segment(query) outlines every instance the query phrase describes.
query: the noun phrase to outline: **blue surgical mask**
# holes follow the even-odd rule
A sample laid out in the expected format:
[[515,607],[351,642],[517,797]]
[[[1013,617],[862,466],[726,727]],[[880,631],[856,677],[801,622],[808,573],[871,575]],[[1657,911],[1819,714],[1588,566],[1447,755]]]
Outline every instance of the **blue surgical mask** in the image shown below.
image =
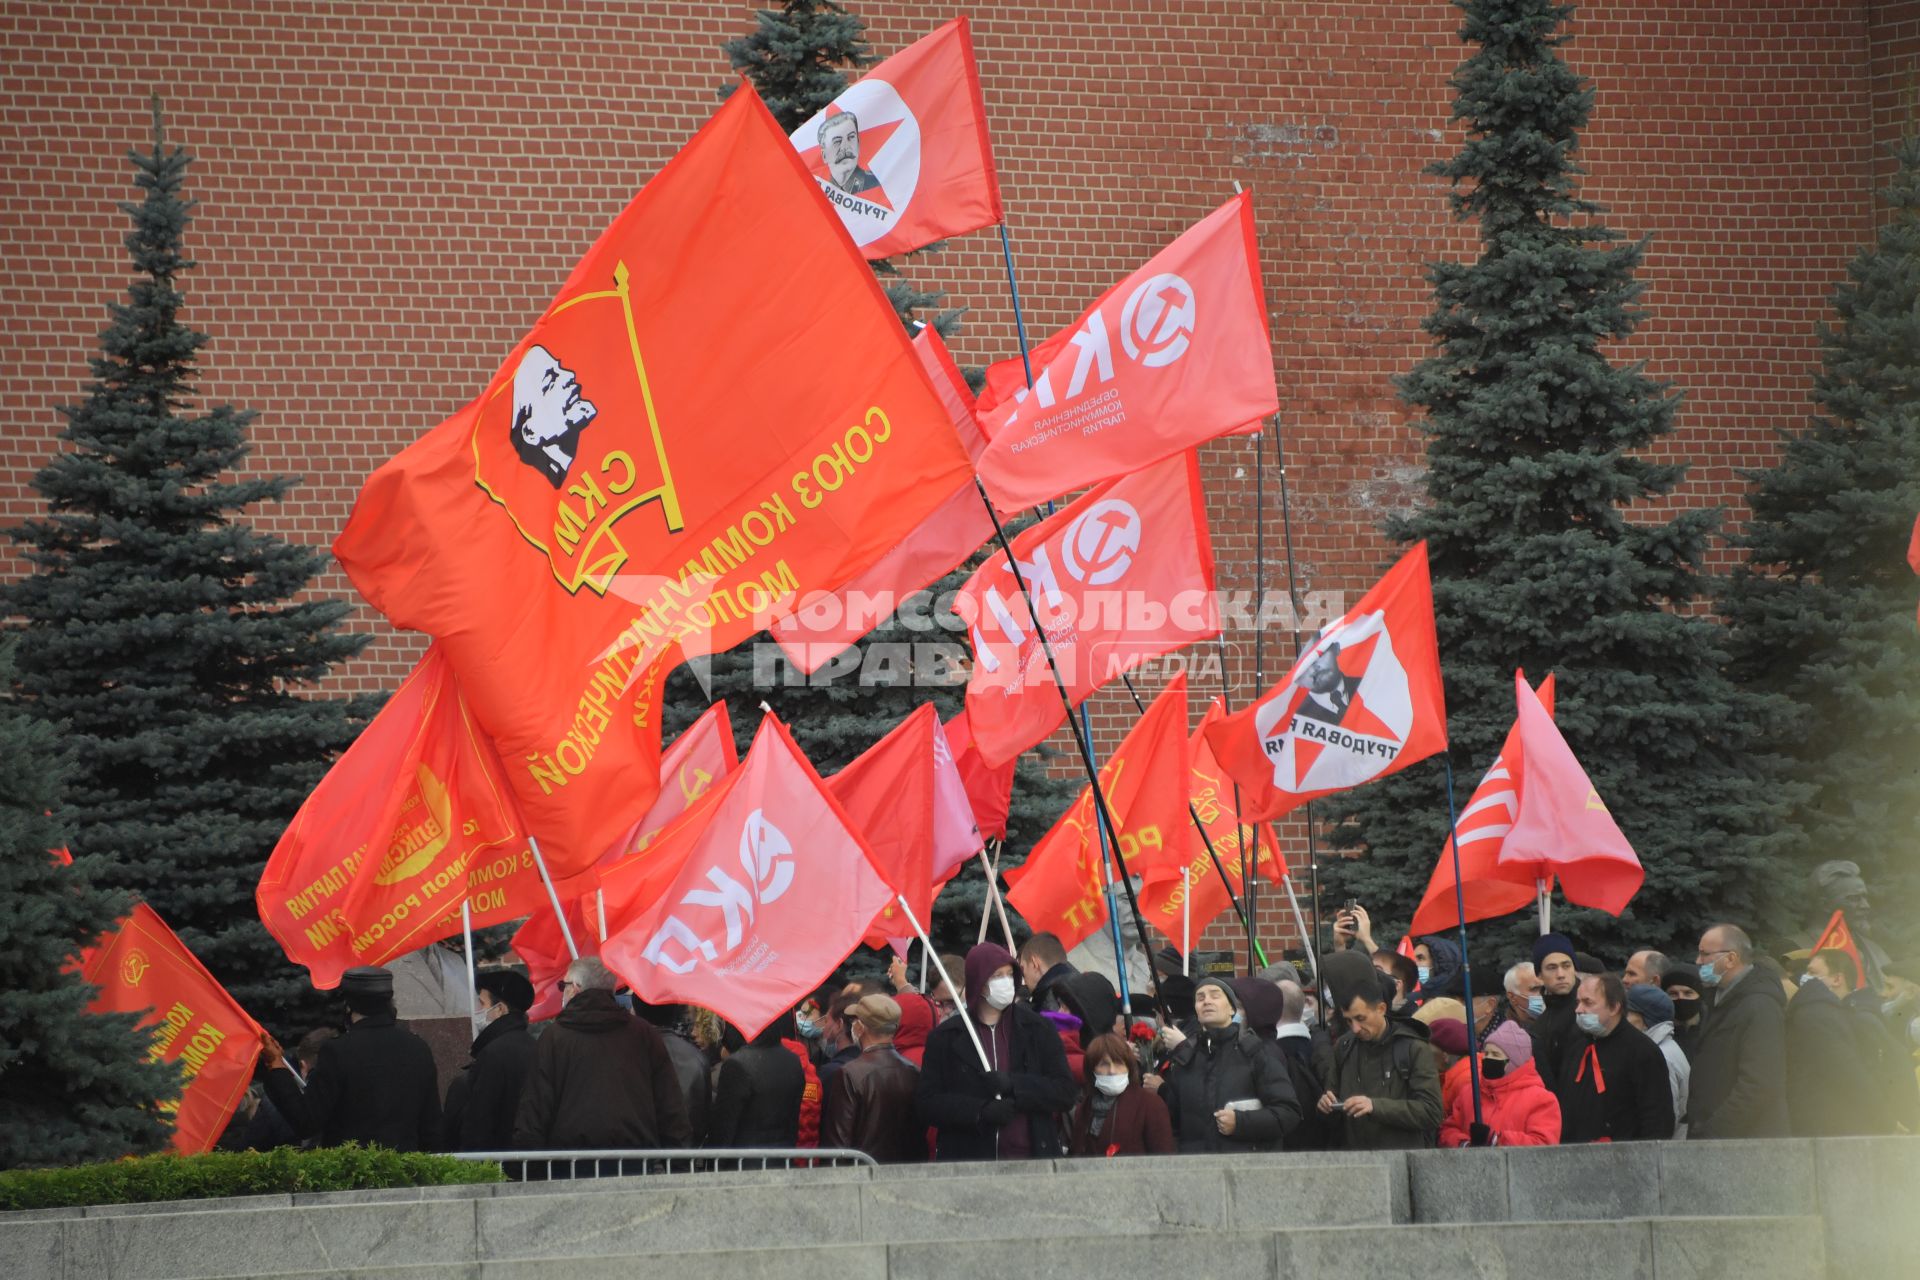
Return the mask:
[[1526,1007],[1530,1016],[1537,1017],[1542,1016],[1546,1010],[1546,1003],[1542,994],[1536,993],[1528,997]]
[[631,1014],[634,1010],[634,995],[629,991],[616,992],[615,999],[617,1004]]
[[813,1019],[803,1016],[796,1016],[796,1025],[799,1035],[805,1039],[811,1039],[818,1038],[821,1033],[818,1025]]
[[1598,1037],[1603,1034],[1604,1027],[1600,1015],[1591,1013],[1581,1012],[1576,1014],[1576,1022],[1580,1031],[1592,1037]]
[[1430,970],[1428,966],[1417,966],[1416,972],[1419,982],[1423,984],[1429,980],[1430,976]]
[[1235,1011],[1231,1019],[1232,1025],[1240,1026],[1244,1026],[1245,1022],[1243,1013],[1239,1011]]
[[1722,980],[1722,975],[1716,969],[1714,962],[1709,961],[1699,965],[1699,973],[1702,984],[1709,987],[1717,987]]

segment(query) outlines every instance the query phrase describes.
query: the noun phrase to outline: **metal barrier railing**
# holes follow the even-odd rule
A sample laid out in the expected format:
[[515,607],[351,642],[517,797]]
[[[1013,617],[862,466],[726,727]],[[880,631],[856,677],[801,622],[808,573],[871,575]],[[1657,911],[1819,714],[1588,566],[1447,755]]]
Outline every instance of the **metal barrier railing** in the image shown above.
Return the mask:
[[767,1148],[716,1149],[572,1150],[467,1152],[449,1153],[461,1160],[499,1162],[510,1181],[528,1182],[615,1177],[664,1176],[680,1173],[805,1168],[839,1168],[878,1167],[876,1160],[861,1150],[839,1148],[791,1149]]

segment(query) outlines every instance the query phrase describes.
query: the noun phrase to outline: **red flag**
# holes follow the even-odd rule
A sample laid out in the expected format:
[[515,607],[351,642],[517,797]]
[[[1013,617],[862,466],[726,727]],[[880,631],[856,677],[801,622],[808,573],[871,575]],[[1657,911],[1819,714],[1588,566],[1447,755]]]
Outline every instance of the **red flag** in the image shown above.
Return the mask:
[[1499,855],[1501,869],[1525,875],[1530,881],[1555,873],[1569,902],[1618,916],[1641,886],[1645,875],[1639,860],[1523,674],[1516,674],[1517,723],[1516,730],[1525,785],[1519,796],[1518,810]]
[[347,967],[380,964],[459,931],[462,899],[472,900],[475,925],[502,923],[543,907],[545,898],[496,756],[474,725],[441,648],[433,647],[303,803],[266,864],[255,895],[260,918],[293,962],[308,966],[314,986],[331,990]]
[[[1536,899],[1536,884],[1530,876],[1516,879],[1516,871],[1500,867],[1500,852],[1518,810],[1524,775],[1516,721],[1489,770],[1455,819],[1459,840],[1460,883],[1468,922],[1501,916],[1530,906]],[[1458,927],[1461,922],[1456,900],[1453,849],[1454,839],[1450,836],[1430,877],[1428,887],[1409,927],[1414,935],[1426,935]],[[1547,715],[1553,714],[1554,678],[1551,673],[1537,691]]]
[[792,142],[855,242],[869,259],[885,258],[1002,221],[1001,204],[967,18],[961,16],[874,67],[791,134]]
[[741,643],[808,592],[839,588],[896,545],[969,473],[968,460],[887,299],[798,156],[751,90],[742,89],[626,208],[583,258],[549,309],[495,373],[478,399],[372,475],[335,550],[358,590],[393,622],[441,640],[479,723],[499,747],[519,810],[560,877],[586,869],[643,815],[657,792],[657,716],[634,675],[674,644],[689,658]]
[[944,725],[945,736],[979,831],[983,838],[1002,839],[1006,838],[1015,760],[1009,760],[999,766],[988,766],[981,757],[973,738],[968,714],[964,709]]
[[[1128,872],[1150,878],[1170,867],[1175,880],[1189,852],[1187,694],[1185,674],[1175,676],[1100,769],[1100,778]],[[1029,854],[1023,865],[1007,870],[1008,898],[1035,931],[1052,931],[1070,949],[1107,922],[1095,799],[1090,788],[1086,787]]]
[[660,760],[661,792],[644,817],[601,857],[599,865],[606,866],[645,848],[718,780],[726,777],[739,763],[731,727],[729,711],[724,701],[717,701],[677,738]]
[[[809,674],[842,652],[892,614],[906,595],[919,591],[959,565],[993,535],[993,525],[971,477],[960,479],[946,499],[923,521],[870,568],[841,589],[810,595],[793,613],[778,620],[769,630],[794,667]],[[950,415],[969,458],[977,458],[985,442],[971,410],[972,398],[964,379],[936,330],[926,325],[912,343]]]
[[[535,1002],[528,1012],[529,1020],[540,1021],[557,1015],[563,1006],[559,987],[572,958],[550,902],[543,902],[539,909],[534,911],[515,934],[510,945],[523,962],[535,992]],[[600,945],[596,904],[592,894],[562,898],[572,937],[582,956],[598,956]]]
[[[1907,555],[1907,561],[1914,574],[1920,574],[1920,517],[1916,517],[1916,521],[1911,535]],[[1917,620],[1920,620],[1920,611],[1917,611]]]
[[1444,695],[1435,632],[1426,543],[1411,549],[1347,614],[1324,629],[1282,681],[1249,706],[1209,727],[1208,739],[1220,764],[1241,784],[1249,818],[1271,819],[1311,800],[1385,776],[1447,747]]
[[670,871],[659,879],[665,891],[631,915],[602,947],[602,958],[641,998],[657,1003],[690,1002],[714,1009],[750,1038],[822,981],[859,942],[878,913],[895,895],[858,829],[772,714],[764,719],[745,761],[640,857]]
[[1819,937],[1812,946],[1810,955],[1830,948],[1842,950],[1851,957],[1856,975],[1855,990],[1863,989],[1866,985],[1866,967],[1857,945],[1851,928],[1845,918],[1843,909],[1836,909]]
[[[931,917],[935,742],[940,726],[937,710],[926,702],[866,751],[826,781],[828,789],[865,838],[875,866],[906,901],[923,927]],[[906,925],[891,905],[880,913],[893,927],[886,932],[899,933]]]
[[[1270,826],[1236,818],[1230,781],[1219,767],[1205,741],[1205,729],[1226,714],[1219,700],[1214,699],[1189,740],[1191,817],[1198,816],[1213,846],[1213,857],[1196,834],[1188,839],[1189,906],[1183,909],[1182,886],[1178,867],[1163,865],[1148,875],[1139,895],[1143,918],[1171,942],[1178,944],[1184,936],[1195,939],[1229,906],[1243,880],[1243,842],[1257,832],[1255,874],[1277,885],[1286,879],[1286,869]],[[1224,884],[1213,863],[1216,855],[1229,880]]]
[[991,441],[976,464],[979,477],[998,508],[1014,510],[1157,463],[1277,412],[1277,393],[1257,256],[1251,199],[1239,194],[1105,294],[1071,327],[1032,352],[1033,390],[1021,383],[1000,400],[991,385],[976,410]]
[[[1101,486],[1012,540],[1023,580],[1033,593],[1069,698],[1077,706],[1102,685],[1151,658],[1216,635],[1219,630],[1213,559],[1197,460],[1189,453]],[[967,708],[975,744],[988,764],[1003,764],[1046,737],[1066,716],[1051,670],[1003,550],[987,561],[960,590],[952,608],[969,628],[975,660],[967,691]]]
[[128,918],[81,957],[82,978],[100,989],[87,1008],[92,1013],[151,1013],[140,1025],[154,1034],[147,1058],[180,1063],[183,1090],[177,1102],[168,1106],[174,1126],[172,1145],[176,1153],[189,1154],[210,1150],[232,1118],[250,1082],[261,1045],[262,1029],[212,976],[163,921],[146,904],[137,904]]

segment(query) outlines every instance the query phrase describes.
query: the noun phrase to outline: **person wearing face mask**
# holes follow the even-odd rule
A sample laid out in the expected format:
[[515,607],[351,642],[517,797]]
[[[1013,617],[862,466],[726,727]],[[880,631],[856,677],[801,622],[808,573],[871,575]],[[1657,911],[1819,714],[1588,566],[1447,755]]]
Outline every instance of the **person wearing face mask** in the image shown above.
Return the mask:
[[1578,975],[1575,958],[1577,953],[1571,938],[1559,933],[1547,933],[1535,941],[1532,954],[1533,964],[1541,982],[1542,1010],[1527,1027],[1534,1040],[1534,1060],[1544,1081],[1557,1092],[1561,1076],[1560,1069],[1571,1048],[1577,1053],[1576,1012]]
[[1412,949],[1417,981],[1413,994],[1413,1003],[1419,1006],[1438,998],[1464,999],[1463,968],[1460,951],[1456,943],[1438,935],[1428,935],[1420,938]]
[[1540,1078],[1532,1057],[1532,1038],[1517,1023],[1507,1022],[1494,1029],[1482,1046],[1480,1077],[1482,1123],[1476,1127],[1471,1089],[1461,1091],[1452,1101],[1439,1135],[1439,1146],[1450,1148],[1469,1146],[1546,1146],[1560,1143],[1562,1128],[1559,1102]]
[[1673,1002],[1674,1039],[1691,1062],[1697,1054],[1699,1040],[1705,1025],[1705,1006],[1698,965],[1670,961],[1663,971],[1660,986]]
[[1285,1135],[1299,1125],[1300,1105],[1281,1057],[1246,1026],[1241,999],[1227,979],[1207,976],[1195,986],[1195,1022],[1192,1036],[1171,1028],[1162,1034],[1173,1044],[1159,1094],[1168,1105],[1180,1153],[1209,1153],[1280,1150]]
[[1730,922],[1711,926],[1702,934],[1697,957],[1700,980],[1716,997],[1694,1055],[1689,1117],[1689,1139],[1787,1136],[1790,1130],[1786,1091],[1786,997],[1776,981],[1755,969],[1753,943],[1744,931]]
[[1079,1157],[1101,1157],[1174,1154],[1176,1148],[1167,1107],[1158,1095],[1142,1086],[1142,1075],[1137,1057],[1122,1037],[1109,1033],[1094,1036],[1087,1045],[1084,1070],[1085,1087],[1070,1119],[1068,1155]]
[[1525,1029],[1529,1029],[1534,1021],[1546,1012],[1543,985],[1537,974],[1534,963],[1523,961],[1506,970],[1503,981],[1507,1017]]
[[527,1011],[535,1000],[532,984],[524,975],[510,969],[480,971],[476,978],[477,1012],[472,1016],[475,1034],[469,1062],[449,1085],[443,1109],[444,1149],[451,1151],[496,1151],[509,1149],[521,1090],[533,1058],[535,1043],[528,1029]]
[[1019,1000],[1014,957],[998,944],[982,943],[969,950],[964,964],[966,1008],[934,1028],[927,1038],[916,1099],[921,1122],[935,1128],[937,1161],[1046,1159],[1064,1154],[1059,1121],[1073,1106],[1078,1094],[1058,1032],[1044,1017]]
[[1562,1144],[1671,1139],[1675,1128],[1674,1100],[1664,1055],[1651,1039],[1626,1019],[1626,988],[1615,975],[1584,976],[1576,992],[1576,1037],[1573,1050],[1560,1065],[1559,1087],[1554,1091],[1561,1105]]

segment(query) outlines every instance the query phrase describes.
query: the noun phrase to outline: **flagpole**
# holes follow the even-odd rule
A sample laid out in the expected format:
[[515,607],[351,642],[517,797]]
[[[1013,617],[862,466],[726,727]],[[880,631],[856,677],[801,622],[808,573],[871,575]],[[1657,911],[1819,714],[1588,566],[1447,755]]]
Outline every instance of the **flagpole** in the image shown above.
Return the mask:
[[608,934],[604,894],[604,888],[597,888],[596,893],[596,905],[598,938],[601,943],[606,943]]
[[1016,280],[1007,227],[1004,218],[998,226],[1018,339],[1027,386],[1031,389],[1033,379],[1030,353],[1020,296]]
[[996,913],[1001,924],[1009,952],[1016,950],[1012,933],[1005,911],[1003,899],[997,888],[997,866],[995,861],[989,859],[984,844],[978,854],[983,866],[987,888],[987,897],[983,902],[981,926],[977,941],[984,942],[991,920]]
[[1189,865],[1182,865],[1182,976],[1190,976],[1191,929],[1191,870]]
[[469,998],[470,1018],[477,1017],[479,1012],[477,1001],[477,979],[471,918],[470,899],[462,898],[462,925],[467,983]]
[[1462,961],[1462,977],[1465,1000],[1467,1047],[1473,1103],[1473,1123],[1477,1126],[1484,1126],[1482,1106],[1476,1023],[1471,976],[1471,966],[1465,922],[1464,897],[1457,834],[1457,819],[1450,749],[1442,752],[1445,769],[1445,780],[1449,817],[1449,832],[1454,874],[1459,938]]
[[[1113,835],[1113,841],[1106,851],[1112,858],[1121,884],[1126,892],[1137,932],[1146,957],[1156,1006],[1164,1009],[1157,967],[1150,962],[1154,950],[1147,936],[1136,893],[1126,869],[1124,857],[1118,843],[1119,827],[1112,817],[1087,738],[1077,732],[1072,735],[1080,754],[1096,804],[1097,826]],[[994,529],[996,540],[1006,555],[1010,571],[1032,621],[1069,724],[1080,727],[1050,642],[998,514],[976,475],[975,486]],[[1125,967],[1122,963],[1119,973],[1124,981]]]
[[[1255,436],[1256,598],[1256,620],[1254,640],[1254,688],[1264,691],[1264,664],[1265,632],[1261,622],[1266,594],[1265,557],[1264,451],[1257,432]],[[1252,865],[1245,855],[1246,837],[1242,832],[1242,894],[1246,904],[1246,915],[1249,938],[1249,975],[1253,972],[1257,918],[1257,881],[1251,877]],[[1236,824],[1238,830],[1241,817],[1239,787],[1236,779],[1234,789]],[[1226,673],[1223,665],[1223,704],[1226,700]]]
[[536,839],[529,835],[528,846],[546,891],[571,959],[578,960],[580,955],[548,869],[539,849]]
[[[1197,810],[1189,797],[1187,805],[1191,823],[1202,841],[1215,871],[1238,917],[1248,930],[1250,940],[1257,951],[1260,965],[1264,966],[1269,962],[1264,952],[1253,939],[1252,927],[1240,898],[1234,894],[1232,884]],[[1129,674],[1123,672],[1120,677],[1140,712],[1144,714],[1147,708]],[[1241,837],[1243,865],[1246,854],[1245,842],[1246,836],[1243,830]],[[1258,848],[1256,836],[1255,855],[1257,860]]]
[[[1114,947],[1118,993],[1123,1006],[1130,1008],[1130,994],[1125,953],[1124,935],[1117,917],[1117,899],[1114,893],[1113,871],[1108,858],[1116,838],[1104,821],[1100,811],[1096,811],[1096,825],[1102,852],[1100,867],[1108,914],[1108,932]],[[1083,714],[1075,720],[1073,709],[1069,706],[1069,720],[1091,766],[1097,767],[1098,761],[1091,738],[1090,717]],[[1147,957],[1151,965],[1151,952]]]
[[[932,943],[925,929],[913,911],[904,894],[900,894],[897,899],[924,948],[925,953],[933,957],[933,963],[947,989],[958,996],[964,1004],[970,1001],[971,995],[954,983],[943,962],[933,951]],[[971,1008],[963,1007],[960,1011],[960,1016],[977,1051],[984,1071],[994,1070],[973,1022]]]
[[[1277,414],[1274,420],[1277,474],[1282,516],[1284,549],[1286,554],[1289,601],[1293,617],[1292,634],[1297,658],[1301,645],[1300,625],[1303,612],[1297,581],[1290,509],[1288,475],[1285,461],[1283,432]],[[1318,876],[1317,841],[1312,801],[1308,800],[1304,807],[1307,841],[1310,899],[1313,941],[1307,948],[1310,957],[1314,957],[1314,986],[1321,986],[1317,952],[1321,922],[1321,896]]]

